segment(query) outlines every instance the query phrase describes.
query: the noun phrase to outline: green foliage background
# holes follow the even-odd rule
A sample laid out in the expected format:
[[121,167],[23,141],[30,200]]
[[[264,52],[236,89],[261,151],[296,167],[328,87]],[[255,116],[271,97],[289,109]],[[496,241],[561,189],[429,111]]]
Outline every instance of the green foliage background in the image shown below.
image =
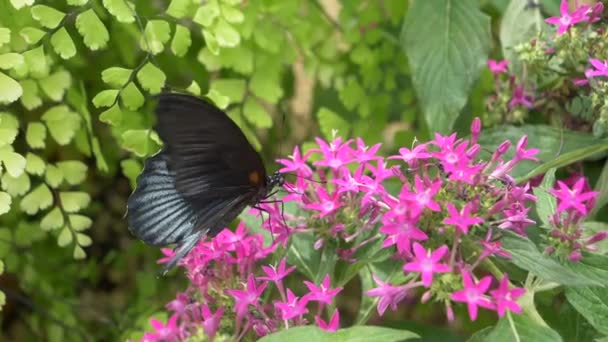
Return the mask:
[[[147,321],[185,285],[179,274],[157,280],[159,249],[143,245],[129,234],[124,218],[126,200],[145,157],[154,154],[162,144],[152,129],[151,96],[169,88],[209,97],[238,123],[254,146],[262,152],[270,170],[276,169],[272,160],[291,151],[292,145],[309,142],[316,136],[331,137],[334,129],[344,137],[362,137],[370,144],[382,141],[385,154],[439,132],[466,131],[474,115],[483,115],[485,96],[493,90],[492,76],[485,68],[487,57],[500,54],[501,43],[524,41],[495,24],[507,9],[505,1],[414,1],[410,8],[404,0],[318,1],[248,0],[135,0],[0,0],[0,155],[1,167],[0,216],[1,301],[6,303],[2,310],[2,335],[12,340],[38,338],[54,341],[88,339],[118,340],[133,336],[147,327]],[[560,138],[549,126],[532,126],[529,146],[542,148],[544,161],[552,159]],[[563,152],[576,151],[595,143],[590,136],[574,134]],[[503,128],[485,135],[487,146],[506,138],[519,139]],[[417,320],[436,322],[435,313],[422,311]],[[461,329],[469,332],[489,323],[483,319]],[[549,1],[545,9],[551,13],[557,12],[557,1]],[[518,173],[520,177],[534,169],[530,164]],[[591,152],[565,162],[586,158]]]

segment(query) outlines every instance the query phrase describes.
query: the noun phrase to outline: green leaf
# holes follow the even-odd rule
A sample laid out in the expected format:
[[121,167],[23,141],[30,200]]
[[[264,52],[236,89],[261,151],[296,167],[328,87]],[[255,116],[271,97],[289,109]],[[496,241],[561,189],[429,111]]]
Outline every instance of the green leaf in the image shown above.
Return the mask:
[[56,188],[62,183],[63,179],[63,174],[61,170],[57,167],[53,165],[49,164],[46,168],[45,178],[46,182],[50,187],[55,188]]
[[302,341],[329,342],[365,342],[369,341],[398,342],[418,339],[418,335],[408,331],[376,326],[355,326],[333,332],[327,332],[313,325],[307,326],[298,326],[265,336],[258,341],[263,342],[276,342],[291,341],[295,342]]
[[493,330],[487,335],[484,341],[500,342],[523,341],[548,342],[558,342],[563,340],[557,332],[546,325],[541,319],[537,319],[538,315],[520,314],[513,314],[509,313],[503,316]]
[[166,78],[164,72],[157,67],[151,63],[147,63],[137,74],[137,79],[142,87],[147,90],[152,94],[160,93],[165,84]]
[[310,279],[315,279],[318,273],[318,270],[320,266],[321,255],[321,251],[314,249],[314,235],[311,233],[302,233],[293,236],[292,242],[287,253],[287,262],[291,265],[295,265],[300,272]]
[[428,1],[414,1],[408,9],[402,29],[401,44],[409,59],[415,88],[430,131],[444,133],[450,132],[452,127],[458,116],[461,109],[465,106],[472,86],[485,66],[491,43],[490,18],[479,10],[477,0],[462,0],[460,1],[443,1],[439,3]]
[[115,104],[115,105],[111,107],[105,111],[100,114],[99,119],[100,121],[108,124],[113,126],[117,126],[121,124],[123,116],[122,112],[118,104]]
[[112,87],[119,88],[123,86],[128,82],[133,70],[119,67],[111,67],[104,70],[101,74],[103,82],[104,82]]
[[34,2],[34,0],[10,0],[10,2],[15,9],[20,9],[26,6],[31,6]]
[[279,76],[268,70],[261,69],[257,69],[252,76],[250,80],[250,87],[253,94],[271,103],[277,103],[279,99],[283,96],[283,90],[281,87],[280,82],[278,77]]
[[38,43],[41,39],[45,36],[46,32],[37,28],[33,27],[23,27],[25,28],[21,29],[19,33],[21,37],[25,40],[25,42],[31,45]]
[[0,54],[0,69],[11,69],[24,63],[24,59],[22,55],[17,53],[7,53],[3,54]]
[[17,100],[23,94],[23,90],[18,82],[1,72],[0,73],[0,104],[6,104],[11,103]]
[[594,218],[601,208],[602,209],[608,202],[608,158],[605,163],[593,189],[599,193],[596,199],[594,207],[588,216],[590,218]]
[[217,22],[215,26],[215,37],[219,46],[222,47],[234,47],[240,44],[240,35],[238,31],[230,24],[223,19],[220,18]]
[[42,100],[39,95],[38,90],[38,84],[33,80],[29,79],[27,80],[21,80],[20,84],[23,90],[23,93],[20,99],[21,103],[26,109],[30,110],[34,109],[38,107],[42,104]]
[[45,184],[41,184],[25,196],[23,198],[20,203],[21,209],[29,215],[35,215],[39,210],[43,210],[49,207],[53,204],[53,197],[51,192],[49,188]]
[[504,58],[509,60],[509,69],[521,77],[521,62],[514,48],[521,43],[526,43],[537,36],[543,29],[544,23],[541,13],[541,6],[530,6],[528,0],[511,0],[508,6],[504,12],[500,22],[500,38],[502,51]]
[[81,120],[80,116],[78,114],[74,113],[65,105],[59,105],[50,108],[42,115],[42,119],[46,124],[50,134],[60,145],[67,145],[72,139],[76,131],[80,128]]
[[566,289],[566,297],[568,300],[580,314],[584,316],[591,325],[599,332],[604,335],[608,335],[608,326],[604,323],[608,322],[608,288],[604,287],[570,287]]
[[103,0],[103,6],[107,9],[109,13],[116,17],[117,21],[123,23],[132,23],[135,21],[135,17],[133,16],[134,8],[133,4],[125,0]]
[[185,16],[189,13],[189,9],[192,3],[191,0],[172,0],[169,5],[166,11],[167,14],[175,18],[179,19]]
[[46,166],[44,160],[38,156],[30,152],[28,152],[26,156],[26,166],[25,170],[29,173],[35,175],[41,176],[45,171]]
[[89,217],[83,215],[75,214],[69,214],[68,216],[68,220],[69,224],[75,232],[76,231],[83,231],[91,227],[93,222],[92,221]]
[[7,173],[2,176],[2,188],[12,196],[14,197],[21,196],[28,192],[30,189],[31,185],[29,176],[25,173],[23,173],[17,177],[13,177]]
[[5,27],[0,27],[0,47],[10,42],[11,38],[11,31],[9,28]]
[[105,107],[109,107],[114,105],[119,92],[119,90],[117,89],[109,89],[99,92],[92,100],[92,102],[96,108]]
[[282,40],[284,39],[284,32],[281,30],[277,30],[275,26],[272,23],[265,21],[257,23],[256,28],[253,32],[253,37],[254,41],[257,45],[263,49],[272,53],[278,53],[280,49]]
[[84,5],[89,1],[87,0],[66,0],[67,4],[71,6],[80,6]]
[[40,45],[39,47],[26,51],[22,54],[31,76],[35,78],[39,78],[47,76],[49,72],[49,66],[46,59],[44,51],[43,45]]
[[59,207],[55,207],[47,213],[42,219],[40,223],[40,228],[47,231],[59,228],[64,225],[64,217]]
[[248,97],[244,105],[243,109],[243,113],[246,119],[255,126],[259,128],[270,128],[272,125],[272,118],[264,108],[259,102],[252,98]]
[[73,240],[73,236],[71,231],[68,227],[64,227],[58,236],[57,240],[58,246],[63,247],[64,247],[70,244]]
[[224,95],[213,89],[211,89],[205,96],[211,100],[218,108],[223,109],[227,108],[230,102],[230,98]]
[[26,141],[31,148],[45,148],[46,131],[46,127],[42,123],[38,122],[29,122],[26,133]]
[[348,136],[350,129],[348,122],[341,117],[336,113],[322,106],[317,113],[318,120],[321,132],[322,132],[326,139],[333,139],[334,135],[333,132],[335,129],[338,133],[337,136]]
[[83,162],[76,160],[71,161],[63,161],[56,163],[57,167],[61,170],[65,179],[68,184],[73,185],[77,185],[81,183],[86,178],[87,172],[87,166]]
[[135,111],[144,105],[145,99],[143,95],[135,84],[134,82],[130,82],[123,90],[120,94],[121,99],[123,104],[127,109]]
[[187,52],[191,44],[191,34],[189,29],[181,25],[176,24],[174,36],[171,43],[171,49],[174,54],[179,57],[183,57]]
[[12,198],[8,193],[4,192],[0,192],[0,215],[2,215],[10,211],[12,200]]
[[536,206],[536,211],[538,216],[544,224],[544,227],[551,227],[552,225],[550,220],[551,216],[556,213],[557,205],[557,201],[555,197],[548,192],[551,188],[552,189],[555,182],[555,169],[550,169],[545,175],[542,183],[540,186],[533,188],[533,194],[537,197]]
[[86,253],[85,252],[80,246],[76,245],[74,248],[74,250],[73,255],[74,259],[79,260],[83,259],[86,257]]
[[63,70],[59,70],[49,76],[41,79],[39,81],[40,88],[54,101],[58,102],[62,100],[65,92],[71,84],[71,76],[67,71]]
[[223,95],[228,97],[230,101],[229,103],[234,103],[241,102],[244,96],[245,92],[246,84],[245,80],[239,79],[219,79],[211,82],[211,89]]
[[206,46],[209,51],[210,52],[214,55],[219,55],[219,46],[216,38],[214,34],[208,30],[204,30],[202,31]]
[[76,48],[74,43],[71,37],[65,28],[63,27],[52,35],[50,41],[55,51],[61,58],[65,59],[69,59],[73,57],[76,53]]
[[205,27],[209,27],[219,15],[220,11],[218,6],[217,1],[210,1],[201,6],[198,8],[193,18],[193,21]]
[[36,5],[31,8],[31,13],[33,18],[39,22],[44,27],[51,29],[55,29],[61,22],[66,14],[53,8],[45,5]]
[[109,39],[109,34],[106,28],[93,9],[90,9],[78,15],[75,22],[76,28],[83,38],[84,44],[92,50],[97,50],[105,47]]
[[225,4],[221,4],[220,6],[222,15],[227,22],[235,24],[242,23],[244,20],[244,16],[243,12],[236,8],[232,6]]
[[[216,71],[220,70],[222,66],[223,58],[221,60],[217,53],[212,53],[209,48],[203,47],[199,52],[197,56],[197,60],[206,67],[207,71]],[[229,50],[231,49],[226,49]]]
[[144,51],[147,51],[155,55],[163,51],[164,49],[164,44],[168,42],[171,37],[171,29],[169,23],[163,20],[149,20],[146,26],[140,45]]
[[86,235],[81,233],[77,233],[76,236],[78,245],[79,245],[83,247],[87,247],[91,245],[92,243],[92,241],[90,237]]
[[4,112],[0,112],[0,147],[7,145],[9,145],[13,143],[18,133],[19,123],[17,119],[13,115]]
[[2,161],[7,172],[13,177],[19,177],[24,171],[26,162],[25,158],[21,155],[14,152],[11,145],[8,145],[0,148],[0,161]]
[[193,95],[200,96],[201,92],[200,86],[199,86],[197,82],[193,80],[190,85],[185,89]]
[[151,130],[126,130],[122,135],[122,146],[126,149],[133,152],[138,156],[143,157],[156,153],[160,147],[156,141],[151,138]]
[[141,173],[142,169],[141,163],[135,159],[126,159],[120,162],[122,172],[129,180],[132,189],[135,189],[137,176]]
[[64,211],[68,213],[74,213],[88,206],[90,202],[90,197],[88,193],[84,192],[59,192],[59,198],[60,202]]

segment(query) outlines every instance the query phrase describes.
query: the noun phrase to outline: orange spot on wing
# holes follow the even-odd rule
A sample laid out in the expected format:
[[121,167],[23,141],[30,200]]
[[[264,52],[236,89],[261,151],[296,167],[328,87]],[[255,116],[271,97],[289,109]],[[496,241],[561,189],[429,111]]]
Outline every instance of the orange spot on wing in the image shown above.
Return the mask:
[[250,182],[254,185],[258,185],[260,181],[260,176],[259,172],[255,171],[251,171],[253,172],[249,173],[249,178]]

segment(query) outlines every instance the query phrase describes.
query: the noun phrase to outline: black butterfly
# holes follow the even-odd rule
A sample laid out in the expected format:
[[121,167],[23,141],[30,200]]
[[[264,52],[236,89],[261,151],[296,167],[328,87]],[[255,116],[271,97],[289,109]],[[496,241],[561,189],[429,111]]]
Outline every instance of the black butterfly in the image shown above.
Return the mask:
[[156,130],[165,144],[163,150],[146,161],[143,172],[138,176],[135,190],[128,200],[127,215],[131,232],[146,243],[153,245],[177,244],[175,254],[163,270],[163,274],[178,263],[205,235],[213,237],[240,214],[246,206],[254,206],[270,196],[274,186],[283,186],[284,178],[279,172],[267,176],[261,157],[249,143],[237,125],[222,111],[210,103],[190,95],[168,93],[159,95],[156,109],[157,123]]

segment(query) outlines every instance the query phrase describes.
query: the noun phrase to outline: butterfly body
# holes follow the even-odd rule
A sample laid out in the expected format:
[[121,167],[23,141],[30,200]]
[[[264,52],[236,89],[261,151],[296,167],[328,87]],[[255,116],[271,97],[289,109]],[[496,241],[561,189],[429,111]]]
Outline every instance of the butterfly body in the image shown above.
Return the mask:
[[278,173],[267,176],[261,157],[252,147],[236,124],[223,112],[209,103],[193,96],[178,94],[160,94],[156,110],[157,122],[156,130],[165,144],[164,149],[146,161],[143,172],[138,176],[135,190],[128,200],[127,215],[130,230],[137,237],[146,243],[153,245],[177,244],[174,256],[165,267],[165,272],[172,267],[192,249],[202,237],[216,235],[242,212],[248,206],[254,206],[267,197],[274,187],[283,184],[283,176]]

